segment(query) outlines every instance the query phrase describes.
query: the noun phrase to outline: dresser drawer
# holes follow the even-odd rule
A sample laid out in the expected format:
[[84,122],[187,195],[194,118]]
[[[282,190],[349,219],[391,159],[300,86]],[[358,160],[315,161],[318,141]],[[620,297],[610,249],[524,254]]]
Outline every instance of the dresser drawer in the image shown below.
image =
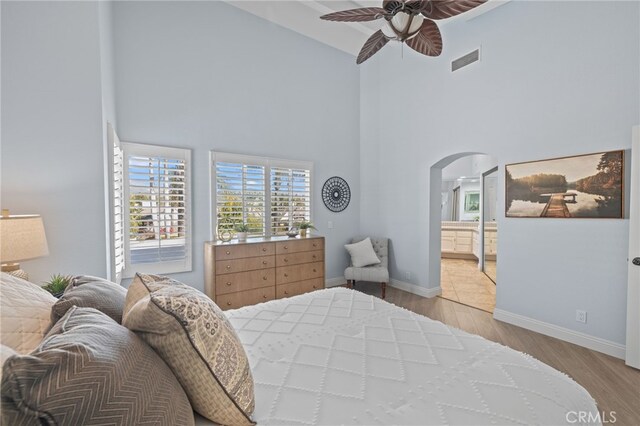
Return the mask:
[[218,295],[253,289],[275,285],[275,269],[273,268],[268,269],[244,272],[220,275],[216,275],[216,296]]
[[298,295],[317,290],[324,288],[324,278],[319,278],[317,279],[309,280],[289,283],[276,286],[276,296],[278,299]]
[[315,238],[311,239],[295,240],[293,239],[288,241],[276,242],[276,254],[284,254],[319,250],[323,250],[323,240],[319,238]]
[[281,284],[324,277],[324,262],[317,262],[315,263],[311,263],[277,268],[276,284]]
[[254,244],[244,244],[221,246],[215,247],[215,255],[217,261],[232,259],[272,255],[276,252],[273,243],[256,243]]
[[217,261],[215,274],[218,275],[233,273],[244,271],[248,271],[272,268],[275,267],[275,256],[264,256],[260,257],[254,257],[238,259]]
[[276,256],[276,265],[280,267],[300,264],[307,263],[316,262],[324,260],[324,252],[321,250],[314,251],[310,251],[286,254],[280,254]]
[[216,298],[216,304],[223,310],[240,308],[241,307],[269,301],[275,299],[275,286],[268,287],[221,295]]

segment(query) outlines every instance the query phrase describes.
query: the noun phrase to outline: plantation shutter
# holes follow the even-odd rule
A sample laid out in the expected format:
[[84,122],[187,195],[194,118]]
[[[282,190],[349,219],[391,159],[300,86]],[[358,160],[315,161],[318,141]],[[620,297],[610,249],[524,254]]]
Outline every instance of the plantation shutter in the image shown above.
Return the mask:
[[270,167],[271,201],[271,230],[273,235],[283,235],[291,228],[304,221],[310,221],[311,211],[311,193],[310,170],[279,167]]
[[234,154],[212,152],[213,181],[212,185],[215,213],[214,238],[220,238],[222,232],[228,231],[235,236],[234,226],[244,223],[249,225],[249,236],[260,236],[283,235],[292,227],[303,221],[311,221],[311,184],[312,162],[282,160]]
[[113,158],[114,164],[113,183],[114,187],[113,202],[114,209],[113,213],[114,237],[114,257],[116,282],[120,282],[122,278],[122,273],[125,267],[125,245],[124,241],[125,237],[124,208],[124,155],[118,136],[114,133],[114,142],[113,147],[114,153]]
[[130,277],[137,272],[166,273],[191,271],[190,196],[190,150],[129,143],[122,143],[125,161],[124,179],[126,232],[125,245],[126,263],[125,276]]
[[249,226],[249,235],[258,236],[265,235],[266,201],[265,166],[258,164],[251,164],[235,162],[217,161],[215,165],[216,193],[216,215],[218,232],[225,231],[234,232],[234,226],[244,223]]
[[107,128],[111,159],[111,180],[110,184],[111,190],[111,207],[110,228],[112,233],[111,256],[111,277],[115,282],[120,283],[125,265],[125,238],[124,193],[124,156],[120,141],[113,127],[108,123]]

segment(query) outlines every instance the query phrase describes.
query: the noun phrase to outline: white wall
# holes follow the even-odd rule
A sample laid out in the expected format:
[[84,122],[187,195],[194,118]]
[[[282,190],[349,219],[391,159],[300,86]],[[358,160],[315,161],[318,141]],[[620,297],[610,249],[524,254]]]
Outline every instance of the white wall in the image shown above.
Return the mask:
[[[381,182],[377,195],[363,191],[361,208],[363,232],[381,228],[391,237],[393,249],[392,276],[402,278],[410,270],[414,284],[432,288],[438,285],[437,252],[440,238],[429,234],[431,205],[438,211],[440,181],[436,198],[430,198],[431,165],[459,151],[491,154],[499,161],[499,212],[504,211],[504,165],[509,163],[631,147],[631,127],[640,121],[640,63],[639,2],[571,2],[511,2],[469,22],[453,23],[442,28],[445,52],[438,58],[426,58],[405,49],[403,58],[398,46],[388,46],[361,67],[363,123],[378,121],[379,132],[361,135],[361,151],[375,150],[376,156],[362,157],[361,182],[376,179]],[[498,215],[499,245],[497,308],[624,344],[628,220],[577,220],[505,219],[502,213]],[[482,61],[451,74],[450,60],[483,44]],[[588,310],[588,324],[575,322],[575,309]],[[412,84],[412,90],[399,90],[398,76]],[[363,218],[369,210],[378,212],[372,221]],[[605,31],[593,31],[606,23]],[[404,105],[401,109],[387,107],[391,105]]]
[[[203,289],[203,242],[210,239],[209,150],[301,160],[314,161],[313,220],[320,233],[326,237],[327,278],[342,277],[348,260],[343,245],[358,231],[359,207],[359,72],[353,57],[297,34],[221,2],[118,2],[114,4],[115,52],[118,124],[117,130],[121,140],[191,148],[193,163],[193,210],[194,260],[192,273],[178,274],[177,278],[198,288]],[[335,175],[343,176],[350,185],[353,196],[349,206],[343,213],[330,213],[322,203],[320,193],[324,180]],[[327,229],[328,220],[334,221],[334,229]]]
[[50,253],[48,257],[22,263],[23,269],[29,273],[33,282],[41,282],[55,273],[81,273],[105,275],[106,269],[103,181],[101,71],[97,2],[17,2],[1,1],[2,62],[1,127],[1,197],[2,207],[16,214],[37,213],[43,216]]

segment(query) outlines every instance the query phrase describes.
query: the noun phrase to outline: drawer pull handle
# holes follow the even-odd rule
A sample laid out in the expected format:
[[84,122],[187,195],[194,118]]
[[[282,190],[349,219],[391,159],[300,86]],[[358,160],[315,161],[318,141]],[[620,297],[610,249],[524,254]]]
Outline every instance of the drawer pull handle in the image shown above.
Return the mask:
[[284,277],[288,277],[288,274],[286,273],[284,273]]
[[313,247],[317,247],[317,244],[315,243],[313,243]]
[[231,302],[227,302],[227,306],[231,306],[233,304]]
[[286,295],[290,294],[288,292],[288,291],[285,290],[284,293]]
[[285,245],[284,248],[285,250],[288,249],[288,246]]
[[314,268],[313,271],[314,273],[318,271]]
[[226,254],[229,255],[232,253],[230,251],[226,251]]
[[315,259],[316,259],[316,255],[312,255],[312,258]]
[[265,248],[264,246],[262,249],[263,252],[266,252],[267,250],[266,246]]
[[267,299],[267,295],[264,295],[263,293],[263,299]]
[[263,261],[262,263],[263,265],[267,265],[268,262],[267,261]]
[[288,259],[286,258],[284,258],[284,262],[288,262]]
[[226,267],[227,270],[231,269],[231,267],[232,266],[228,265]]
[[268,279],[267,276],[263,276],[263,280],[267,281],[266,280]]
[[231,286],[232,283],[230,282],[226,282],[227,287],[228,286]]
[[315,285],[313,285],[313,288],[315,289],[318,287]]

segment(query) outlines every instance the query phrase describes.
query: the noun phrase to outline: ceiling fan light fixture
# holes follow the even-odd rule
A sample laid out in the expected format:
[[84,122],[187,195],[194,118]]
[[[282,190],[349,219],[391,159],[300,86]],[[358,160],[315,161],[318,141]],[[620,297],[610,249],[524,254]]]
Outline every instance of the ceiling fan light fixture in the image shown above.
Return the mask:
[[411,14],[400,11],[395,14],[388,22],[396,36],[395,37],[402,41],[406,40],[416,35],[419,31],[424,20],[423,15]]

